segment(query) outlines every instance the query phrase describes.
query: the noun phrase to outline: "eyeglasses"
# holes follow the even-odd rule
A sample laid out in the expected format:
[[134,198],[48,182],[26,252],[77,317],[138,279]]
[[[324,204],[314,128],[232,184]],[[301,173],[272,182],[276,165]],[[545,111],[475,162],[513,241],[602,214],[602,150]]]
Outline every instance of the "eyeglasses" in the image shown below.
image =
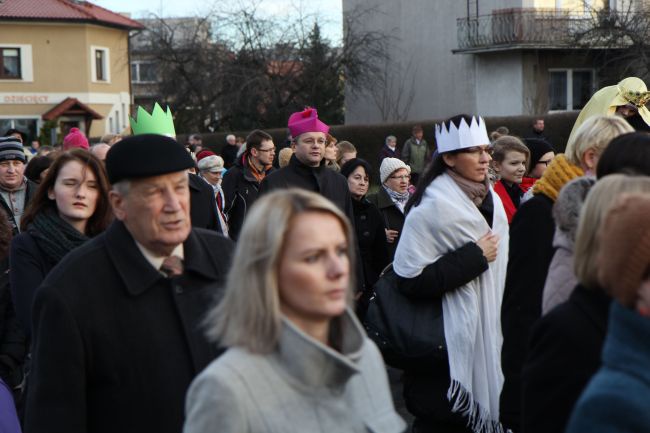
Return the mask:
[[259,153],[260,152],[274,152],[276,151],[276,147],[271,147],[273,148],[263,149],[257,149]]
[[549,160],[541,161],[541,160],[536,163],[538,164],[543,164],[547,166],[551,163],[553,159],[551,159]]
[[462,149],[459,149],[458,152],[463,153],[468,153],[473,154],[479,156],[484,152],[490,156],[490,158],[493,154],[493,148],[489,146],[475,146],[473,147],[466,148]]
[[399,176],[388,176],[392,179],[405,180],[410,180],[411,176],[409,175],[401,175]]

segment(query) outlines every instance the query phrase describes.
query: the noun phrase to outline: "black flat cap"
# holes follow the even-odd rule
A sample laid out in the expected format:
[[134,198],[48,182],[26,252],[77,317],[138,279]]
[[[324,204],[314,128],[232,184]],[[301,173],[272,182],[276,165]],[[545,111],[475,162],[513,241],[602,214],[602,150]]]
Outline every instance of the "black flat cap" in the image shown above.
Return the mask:
[[169,137],[156,134],[141,134],[143,135],[130,136],[113,145],[107,154],[105,162],[109,180],[111,184],[127,179],[134,179],[154,176],[181,171],[194,167],[194,162],[190,155],[181,144]]

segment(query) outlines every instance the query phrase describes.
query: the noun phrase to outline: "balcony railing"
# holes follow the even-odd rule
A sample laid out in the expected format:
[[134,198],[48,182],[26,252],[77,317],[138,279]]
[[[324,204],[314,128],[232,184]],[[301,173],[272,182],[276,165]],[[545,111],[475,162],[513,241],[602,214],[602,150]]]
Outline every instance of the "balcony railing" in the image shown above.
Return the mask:
[[555,10],[549,11],[518,9],[509,9],[500,11],[487,15],[469,18],[461,18],[457,20],[458,48],[453,52],[462,53],[467,53],[526,48],[567,48],[575,45],[575,34],[589,28],[593,23],[592,18],[582,15],[577,15]]

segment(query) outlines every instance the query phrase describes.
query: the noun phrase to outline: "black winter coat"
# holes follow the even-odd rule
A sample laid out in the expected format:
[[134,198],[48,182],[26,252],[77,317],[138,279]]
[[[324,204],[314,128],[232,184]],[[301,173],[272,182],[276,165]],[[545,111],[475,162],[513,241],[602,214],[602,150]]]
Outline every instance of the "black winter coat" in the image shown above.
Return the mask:
[[184,272],[180,277],[164,278],[142,255],[123,223],[116,220],[105,232],[68,254],[50,273],[37,292],[33,310],[33,361],[26,407],[25,432],[108,433],[150,432],[177,433],[182,430],[185,394],[193,378],[218,355],[216,346],[206,340],[200,322],[218,294],[229,266],[233,247],[231,241],[213,232],[194,228],[184,243]]
[[10,273],[11,289],[16,315],[23,330],[29,338],[31,334],[32,303],[37,289],[56,263],[49,259],[37,243],[29,229],[14,238],[11,245],[10,261],[11,267]]
[[235,163],[237,158],[237,154],[239,150],[239,147],[235,145],[225,144],[222,149],[220,154],[224,161],[224,167],[229,170]]
[[198,176],[193,174],[189,174],[190,206],[190,214],[192,226],[196,228],[202,228],[212,230],[223,233],[219,223],[217,212],[216,201],[213,189],[207,182]]
[[380,186],[379,191],[376,193],[368,196],[368,200],[376,206],[382,215],[383,222],[386,229],[398,231],[398,234],[394,242],[388,244],[389,258],[392,263],[401,234],[405,219],[405,215],[400,210],[394,203],[384,188]]
[[285,167],[275,171],[267,176],[261,183],[259,194],[260,196],[268,192],[280,189],[295,188],[299,188],[314,192],[318,192],[338,206],[348,217],[352,222],[354,218],[351,199],[346,178],[342,175],[326,167],[323,162],[319,167],[310,167],[305,165],[298,160],[295,155],[292,155],[289,164]]
[[0,262],[0,377],[12,390],[22,382],[22,367],[27,351],[27,340],[16,316],[9,285],[8,262],[8,258]]
[[378,160],[379,164],[378,167],[380,167],[383,160],[383,159],[388,158],[387,157],[400,159],[401,155],[399,150],[396,146],[395,150],[390,149],[387,145],[383,145],[380,150],[378,156]]
[[381,215],[375,206],[364,198],[360,200],[353,200],[354,223],[362,262],[365,281],[365,285],[368,289],[373,286],[377,280],[382,270],[390,263],[388,255],[387,242]]
[[[0,205],[4,210],[13,229],[13,235],[16,236],[19,232],[20,221],[16,221],[13,211],[10,206],[6,203],[5,199],[0,194]],[[27,207],[35,193],[39,185],[27,179],[26,182],[26,190],[24,204],[24,209]]]
[[[260,185],[251,172],[248,162],[244,159],[239,161],[231,168],[226,173],[223,179],[222,186],[225,198],[224,212],[228,218],[229,237],[236,241],[247,213],[250,208],[258,197]],[[270,168],[266,173],[267,175],[274,171],[274,168]]]
[[555,226],[552,214],[553,200],[542,194],[538,194],[521,205],[514,217],[510,229],[509,259],[501,315],[503,337],[502,356],[502,367],[505,379],[500,398],[500,416],[502,423],[515,431],[519,430],[521,411],[521,370],[525,359],[531,327],[541,316],[543,289],[548,271],[554,252],[552,244]]
[[[326,167],[324,158],[319,167],[309,167],[300,162],[293,154],[287,166],[275,171],[264,178],[260,185],[259,196],[269,192],[281,189],[298,188],[319,193],[331,201],[344,212],[350,221],[354,222],[354,216],[352,208],[352,201],[346,178],[337,172]],[[358,246],[355,250],[358,265],[355,270],[357,285],[355,292],[365,292],[370,289],[364,285],[365,280],[362,267],[362,262]]]
[[606,334],[611,298],[599,289],[590,290],[578,285],[565,303],[559,305],[544,316],[537,322],[531,333],[530,343],[522,374],[522,405],[521,432],[528,433],[564,432],[574,406],[589,381],[601,366],[601,351]]

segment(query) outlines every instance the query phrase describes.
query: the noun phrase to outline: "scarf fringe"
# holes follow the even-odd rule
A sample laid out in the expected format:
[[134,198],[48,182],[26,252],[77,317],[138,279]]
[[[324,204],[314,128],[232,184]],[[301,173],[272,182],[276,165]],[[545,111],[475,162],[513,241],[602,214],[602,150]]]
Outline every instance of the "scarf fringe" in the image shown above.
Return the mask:
[[474,399],[471,393],[458,381],[452,380],[447,393],[448,400],[453,403],[452,412],[460,414],[468,419],[468,425],[474,433],[512,433],[510,429],[505,429],[499,421],[492,420],[488,411],[479,405]]

